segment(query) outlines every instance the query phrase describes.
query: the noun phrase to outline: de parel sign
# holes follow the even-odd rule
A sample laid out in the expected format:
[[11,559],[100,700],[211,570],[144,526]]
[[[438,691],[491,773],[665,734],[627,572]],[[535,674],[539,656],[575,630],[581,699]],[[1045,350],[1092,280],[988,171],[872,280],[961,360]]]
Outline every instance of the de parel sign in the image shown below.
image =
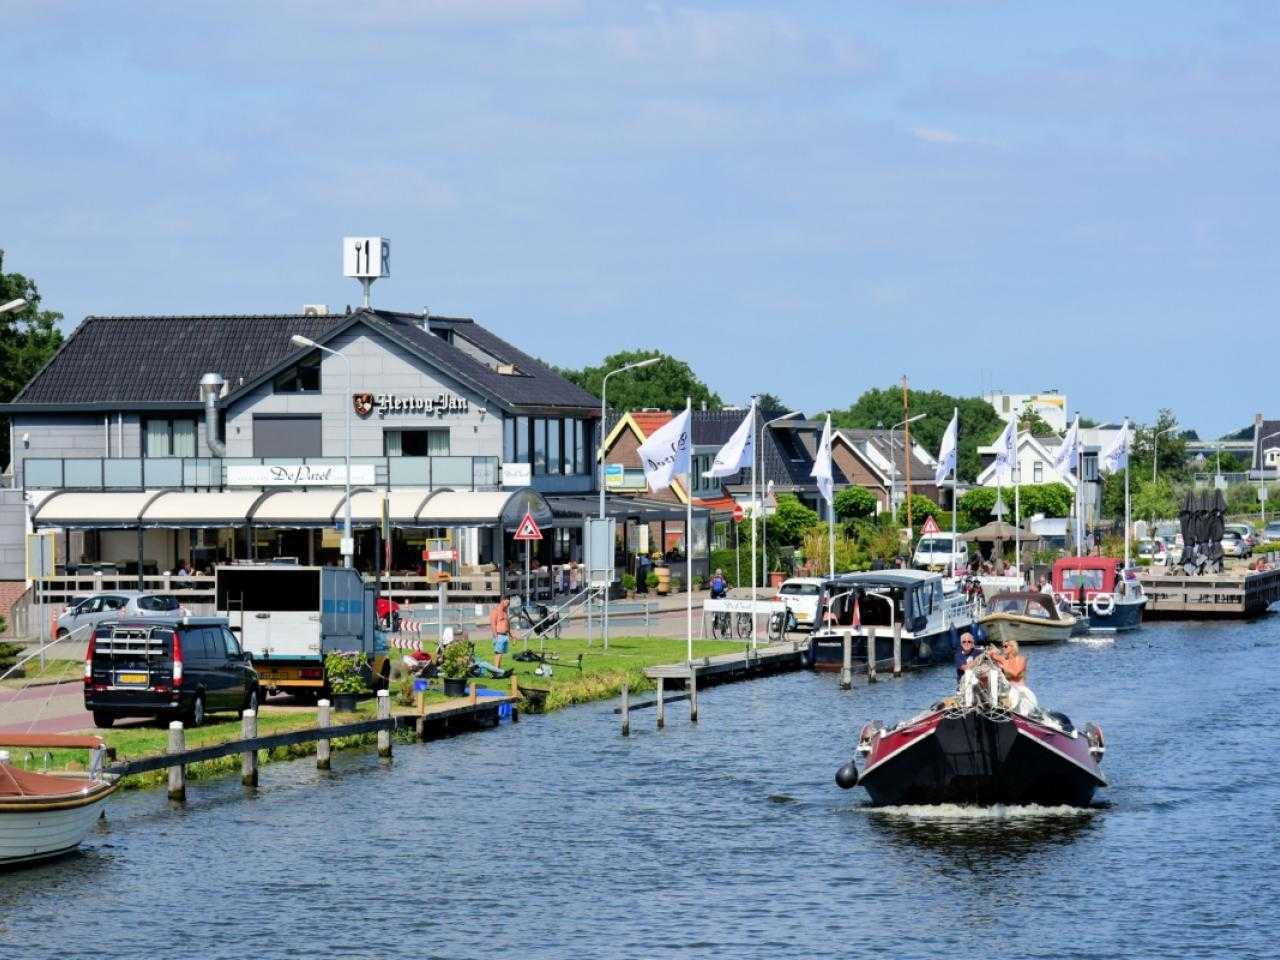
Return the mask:
[[396,414],[431,416],[440,416],[469,412],[469,402],[467,398],[444,392],[434,395],[409,395],[386,393],[354,393],[352,399],[354,412],[364,419],[376,411],[378,418]]

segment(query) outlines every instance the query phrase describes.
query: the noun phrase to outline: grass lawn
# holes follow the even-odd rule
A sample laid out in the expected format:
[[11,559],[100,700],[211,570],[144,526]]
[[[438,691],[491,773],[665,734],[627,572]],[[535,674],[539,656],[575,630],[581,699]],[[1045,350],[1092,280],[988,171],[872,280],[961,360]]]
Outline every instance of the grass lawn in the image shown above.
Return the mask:
[[0,682],[0,689],[21,689],[35,682],[54,682],[80,679],[83,675],[84,661],[79,659],[74,660],[64,659],[47,659],[43,671],[40,667],[38,659],[33,659],[24,665],[25,677],[10,677]]

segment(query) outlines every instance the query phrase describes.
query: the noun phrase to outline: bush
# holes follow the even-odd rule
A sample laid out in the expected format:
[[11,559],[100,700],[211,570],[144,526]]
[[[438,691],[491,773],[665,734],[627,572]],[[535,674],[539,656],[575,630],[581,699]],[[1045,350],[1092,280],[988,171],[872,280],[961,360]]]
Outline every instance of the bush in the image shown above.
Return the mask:
[[841,521],[847,523],[855,520],[872,518],[877,514],[878,498],[870,491],[862,487],[848,486],[837,493],[835,497],[833,507],[836,518]]
[[802,541],[806,530],[821,523],[817,513],[802,504],[794,494],[782,494],[777,497],[777,505],[773,514],[768,521],[769,539],[774,542],[791,546],[796,546]]
[[[927,497],[917,494],[912,494],[910,498],[911,514],[911,521],[917,527],[923,524],[927,517],[932,516],[940,526],[944,526],[944,518],[949,525],[949,512],[945,511],[937,504]],[[907,503],[905,502],[899,506],[896,516],[899,526],[906,527],[908,518]]]
[[445,646],[440,660],[439,671],[442,677],[454,680],[463,679],[469,676],[474,656],[474,643],[457,640]]
[[362,693],[368,689],[365,678],[369,666],[367,658],[363,652],[350,653],[342,652],[334,652],[327,655],[324,662],[326,678],[330,689],[335,693]]
[[637,584],[636,577],[633,575],[628,573],[624,573],[621,578],[621,582],[624,590],[629,591],[635,591]]

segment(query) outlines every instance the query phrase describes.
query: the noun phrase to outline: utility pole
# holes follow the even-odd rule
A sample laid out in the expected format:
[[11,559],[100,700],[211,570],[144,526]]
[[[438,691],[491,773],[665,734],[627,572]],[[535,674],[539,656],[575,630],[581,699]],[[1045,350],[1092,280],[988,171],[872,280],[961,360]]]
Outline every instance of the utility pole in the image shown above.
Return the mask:
[[911,456],[910,421],[908,391],[908,377],[904,374],[901,379],[903,403],[904,429],[904,450],[903,454],[905,469],[905,493],[907,509],[907,527],[913,529],[913,515],[911,497]]

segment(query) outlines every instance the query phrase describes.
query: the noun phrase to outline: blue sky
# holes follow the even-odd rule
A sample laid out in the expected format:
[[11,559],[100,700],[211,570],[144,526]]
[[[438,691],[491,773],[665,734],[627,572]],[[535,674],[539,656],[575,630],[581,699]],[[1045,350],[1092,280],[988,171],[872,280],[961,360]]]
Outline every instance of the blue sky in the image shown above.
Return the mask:
[[568,0],[108,4],[0,1],[0,238],[8,268],[35,275],[48,304],[75,322],[88,313],[292,312],[306,302],[355,303],[359,288],[340,277],[339,240],[345,233],[391,236],[394,277],[375,286],[375,304],[473,316],[545,359],[576,367],[619,349],[656,345],[680,356],[729,401],[766,389],[809,411],[849,404],[863,389],[909,375],[914,386],[954,391],[1063,389],[1074,407],[1098,419],[1150,419],[1158,406],[1173,406],[1183,422],[1213,436],[1280,409],[1276,393],[1280,106],[1280,6],[1269,3],[1025,3],[960,0],[847,3],[579,3]]

